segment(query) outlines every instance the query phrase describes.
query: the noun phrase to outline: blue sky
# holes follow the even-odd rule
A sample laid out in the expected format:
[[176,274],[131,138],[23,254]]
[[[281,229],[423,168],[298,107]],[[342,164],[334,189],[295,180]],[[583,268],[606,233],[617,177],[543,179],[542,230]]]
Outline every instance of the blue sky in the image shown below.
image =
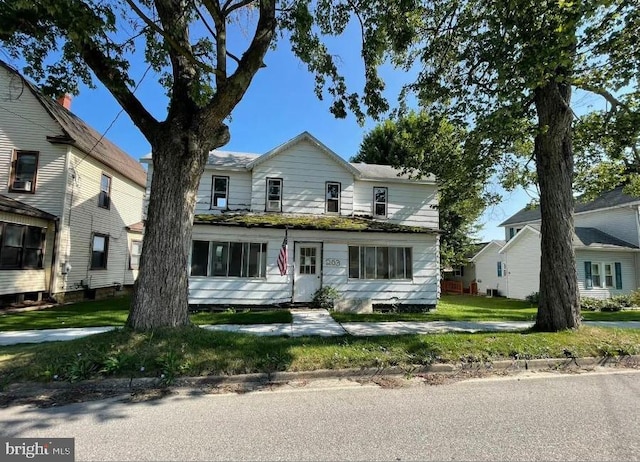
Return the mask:
[[[361,127],[352,115],[344,119],[336,119],[329,111],[330,101],[319,101],[314,93],[314,80],[304,65],[294,57],[287,42],[282,39],[275,50],[270,51],[265,59],[267,67],[260,70],[246,94],[232,114],[230,123],[231,143],[220,149],[236,151],[263,153],[306,130],[310,132],[342,157],[348,159],[357,153],[361,141],[366,132],[375,126],[376,122],[370,119]],[[113,98],[98,82],[96,89],[82,88],[80,94],[73,99],[72,111],[102,133],[108,129],[106,136],[135,158],[139,158],[150,151],[149,145],[125,113],[120,108]],[[491,190],[503,192],[503,201],[485,212],[481,219],[482,229],[477,237],[484,240],[505,238],[502,229],[497,227],[499,223],[520,209],[531,199],[524,191],[504,192],[496,185],[491,185]],[[363,81],[363,72],[359,50],[360,37],[352,30],[348,30],[345,36],[330,43],[331,51],[339,57],[341,70],[347,78],[348,85],[356,91],[360,91]],[[163,89],[158,83],[158,75],[150,70],[135,93],[156,117],[163,119],[166,113],[166,97]],[[393,106],[397,93],[407,77],[406,73],[387,68],[381,71],[387,87],[387,96]],[[136,80],[145,73],[147,66],[143,61],[131,63],[133,76]]]

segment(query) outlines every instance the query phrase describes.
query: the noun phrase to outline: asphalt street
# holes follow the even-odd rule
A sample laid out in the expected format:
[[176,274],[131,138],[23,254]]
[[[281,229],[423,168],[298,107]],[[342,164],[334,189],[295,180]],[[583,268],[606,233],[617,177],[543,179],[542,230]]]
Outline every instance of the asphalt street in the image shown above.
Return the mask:
[[0,409],[0,434],[5,436],[34,437],[76,437],[76,460],[463,460],[640,460],[640,370],[614,370],[609,372],[572,375],[533,373],[526,376],[470,380],[439,386],[419,384],[385,388],[346,381],[327,381],[243,394],[180,394],[146,402],[132,403],[123,398],[81,403],[45,409],[21,406]]

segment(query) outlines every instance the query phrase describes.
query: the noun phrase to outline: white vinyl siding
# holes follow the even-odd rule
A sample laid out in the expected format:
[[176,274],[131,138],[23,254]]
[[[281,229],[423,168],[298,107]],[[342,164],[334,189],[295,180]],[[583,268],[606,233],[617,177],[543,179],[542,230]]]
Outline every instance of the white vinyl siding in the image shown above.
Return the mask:
[[500,247],[494,243],[490,243],[476,259],[475,262],[475,276],[478,287],[479,294],[487,293],[487,289],[497,289],[501,295],[506,295],[506,273],[510,269],[503,263],[503,277],[497,277],[497,262],[503,262],[503,255],[499,253]]
[[436,185],[403,183],[383,182],[355,181],[354,214],[362,216],[374,216],[373,205],[373,187],[384,187],[388,188],[387,207],[387,222],[406,225],[427,227],[437,229],[439,225],[439,219],[437,206],[437,190]]
[[534,292],[539,292],[540,258],[541,254],[540,247],[540,235],[527,228],[520,232],[526,235],[519,236],[518,240],[503,253],[503,278],[497,278],[497,261],[487,262],[487,268],[495,275],[498,280],[503,280],[502,284],[506,284],[506,293],[501,290],[501,294],[505,295],[510,298],[522,299]]
[[0,270],[0,295],[8,294],[34,292],[44,292],[48,291],[50,280],[51,259],[53,254],[55,227],[54,223],[45,220],[4,212],[0,212],[0,222],[11,223],[42,228],[47,230],[44,246],[43,265],[43,269],[14,269]]
[[[0,193],[40,209],[57,216],[62,212],[64,189],[64,172],[67,147],[53,144],[47,141],[47,136],[63,135],[61,128],[50,116],[29,90],[23,86],[22,82],[16,75],[10,75],[6,69],[0,67],[0,99],[5,110],[0,110]],[[39,152],[35,194],[28,192],[9,192],[11,170],[15,150]]]
[[[635,262],[635,257],[633,252],[590,251],[586,250],[576,249],[576,264],[578,276],[578,288],[582,297],[587,297],[603,299],[613,296],[631,292],[637,288],[636,279]],[[591,262],[592,266],[592,279],[593,277],[593,265],[599,265],[600,269],[600,282],[599,287],[594,283],[592,288],[587,288],[586,283],[585,262]],[[615,262],[621,263],[622,289],[616,289],[615,272]],[[605,269],[605,265],[612,265],[613,284],[612,287],[606,287]]]
[[[129,265],[130,237],[125,227],[141,221],[144,192],[142,187],[81,152],[74,149],[71,154],[70,163],[70,174],[68,179],[67,202],[67,212],[63,218],[58,261],[70,263],[72,268],[66,278],[59,275],[56,292],[81,289],[83,284],[91,288],[97,288],[129,283],[134,279]],[[94,233],[109,235],[109,243],[107,269],[91,270],[91,251],[92,237]],[[97,206],[101,179],[103,172],[111,176],[110,209]]]
[[574,223],[576,227],[593,227],[627,242],[635,245],[639,245],[638,238],[638,232],[636,216],[638,212],[636,207],[620,207],[607,210],[602,210],[586,213],[576,214],[574,217]]
[[[193,240],[228,240],[231,234],[237,242],[267,242],[267,256],[266,279],[253,279],[191,277],[189,281],[189,304],[271,304],[291,301],[294,269],[294,248],[297,242],[321,242],[323,246],[321,271],[322,285],[335,287],[345,300],[370,300],[374,303],[410,303],[435,305],[437,301],[437,281],[439,269],[437,258],[436,235],[421,234],[354,233],[333,231],[312,231],[288,230],[289,270],[287,275],[280,276],[277,261],[285,231],[278,229],[256,229],[232,228],[204,225],[194,225]],[[348,279],[349,261],[348,246],[388,246],[390,241],[395,247],[412,247],[413,275],[412,280],[352,280]],[[327,260],[333,264],[327,265]]]
[[213,177],[228,177],[228,187],[227,206],[216,209],[226,209],[233,211],[236,210],[249,210],[251,201],[251,172],[219,171],[211,169],[206,169],[202,177],[201,177],[197,195],[196,214],[207,214],[216,213],[215,204],[212,204],[212,193]]
[[326,182],[336,182],[341,183],[341,194],[340,215],[351,215],[353,211],[353,191],[354,179],[351,172],[331,158],[324,152],[306,141],[294,145],[289,149],[258,165],[253,169],[251,210],[255,212],[261,212],[265,210],[266,178],[283,178],[283,184],[282,213],[312,214],[325,215],[326,197]]

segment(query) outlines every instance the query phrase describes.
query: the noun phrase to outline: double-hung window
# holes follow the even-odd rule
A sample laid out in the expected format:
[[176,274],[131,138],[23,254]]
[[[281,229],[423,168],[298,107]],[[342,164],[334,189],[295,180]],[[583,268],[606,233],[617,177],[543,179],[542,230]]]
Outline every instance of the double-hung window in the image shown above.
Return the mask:
[[388,187],[373,187],[373,213],[374,217],[386,218],[388,213]]
[[212,189],[211,208],[221,208],[225,209],[228,208],[229,179],[230,177],[222,176],[212,176]]
[[7,223],[0,223],[0,269],[39,269],[43,268],[43,256],[46,230],[43,228]]
[[333,214],[339,214],[340,210],[340,202],[341,184],[337,182],[326,182],[326,205],[325,209],[326,213]]
[[109,209],[110,205],[111,186],[112,178],[108,175],[104,173],[101,175],[100,190],[98,201],[98,206],[102,208]]
[[598,262],[584,261],[585,287],[587,289],[599,288],[608,289],[614,289],[618,290],[622,289],[622,264],[619,262]]
[[92,239],[91,267],[91,269],[107,269],[108,250],[109,236],[104,234],[94,233]]
[[204,241],[193,241],[191,260],[191,276],[226,277],[259,278],[266,278],[266,261],[267,243],[261,243]]
[[142,248],[142,241],[138,240],[131,241],[130,260],[130,269],[135,270],[139,269],[139,265]]
[[409,247],[379,247],[349,246],[349,278],[354,279],[412,279],[412,249]]
[[275,211],[279,212],[282,211],[282,195],[283,183],[282,179],[278,178],[267,178],[266,195],[266,211]]
[[10,192],[26,192],[33,193],[35,192],[39,153],[35,151],[16,151],[10,182]]

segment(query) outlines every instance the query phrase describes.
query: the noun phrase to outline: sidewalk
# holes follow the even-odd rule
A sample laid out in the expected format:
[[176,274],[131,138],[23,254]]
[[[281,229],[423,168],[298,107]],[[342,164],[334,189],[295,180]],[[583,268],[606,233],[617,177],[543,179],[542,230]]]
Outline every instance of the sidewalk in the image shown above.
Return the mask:
[[[291,310],[293,319],[292,323],[244,325],[225,324],[217,325],[201,325],[202,328],[212,331],[222,331],[265,336],[289,336],[293,337],[308,336],[339,336],[343,335],[366,336],[421,334],[453,332],[505,332],[526,330],[532,326],[534,322],[504,321],[481,321],[477,322],[465,321],[396,322],[353,322],[340,324],[333,319],[328,311],[319,309],[307,310]],[[0,332],[0,346],[24,343],[37,343],[70,340],[115,329],[115,327],[90,327],[88,328],[72,328]],[[619,322],[585,321],[584,325],[601,327],[640,329],[640,321]]]

